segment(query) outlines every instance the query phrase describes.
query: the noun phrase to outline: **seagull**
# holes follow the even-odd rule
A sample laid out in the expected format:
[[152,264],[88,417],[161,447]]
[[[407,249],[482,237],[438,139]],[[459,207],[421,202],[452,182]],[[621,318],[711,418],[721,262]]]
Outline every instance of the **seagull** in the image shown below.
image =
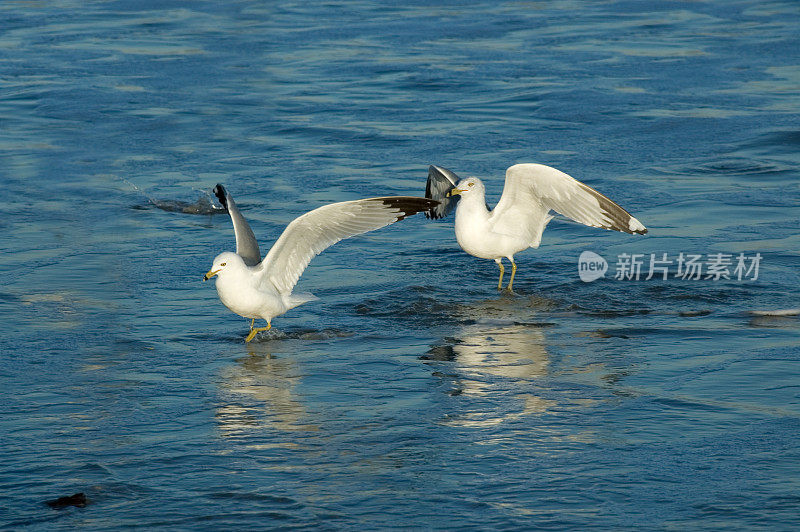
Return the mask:
[[476,257],[495,260],[500,270],[498,290],[502,289],[504,270],[502,258],[507,258],[511,262],[512,270],[507,290],[511,292],[517,267],[514,258],[515,254],[528,248],[539,248],[543,231],[553,217],[549,211],[554,211],[585,225],[634,234],[644,234],[648,232],[643,224],[624,209],[601,193],[555,168],[540,164],[524,163],[507,168],[503,194],[493,210],[485,202],[485,187],[480,179],[472,177],[461,180],[454,172],[438,166],[430,165],[425,196],[440,202],[425,213],[429,219],[443,218],[456,208],[455,229],[457,241],[463,250]]
[[[292,290],[312,258],[340,240],[384,227],[412,215],[436,207],[438,200],[402,196],[372,198],[328,204],[308,212],[292,221],[286,228],[262,261],[259,247],[253,232],[231,196],[222,185],[217,184],[213,192],[231,217],[235,234],[236,252],[223,252],[214,259],[212,267],[203,277],[204,281],[216,276],[216,287],[220,299],[225,306],[235,313],[251,319],[250,331],[245,341],[250,342],[257,333],[271,329],[271,319],[304,303],[317,299],[313,294],[293,294]],[[256,319],[266,319],[267,327],[254,327]]]

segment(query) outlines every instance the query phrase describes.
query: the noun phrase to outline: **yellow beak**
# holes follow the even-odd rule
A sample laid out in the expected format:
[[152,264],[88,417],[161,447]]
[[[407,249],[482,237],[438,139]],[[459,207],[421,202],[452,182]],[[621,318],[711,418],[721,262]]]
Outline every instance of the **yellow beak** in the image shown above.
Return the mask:
[[466,191],[466,189],[460,189],[454,188],[452,189],[446,193],[446,197],[450,197],[456,195],[460,195],[461,193]]
[[203,280],[206,281],[217,274],[220,270],[212,270],[208,272],[203,276]]

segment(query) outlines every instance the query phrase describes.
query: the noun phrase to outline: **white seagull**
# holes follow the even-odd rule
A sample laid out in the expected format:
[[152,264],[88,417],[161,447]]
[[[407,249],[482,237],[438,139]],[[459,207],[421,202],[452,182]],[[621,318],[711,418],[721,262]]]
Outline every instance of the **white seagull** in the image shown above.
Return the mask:
[[[252,230],[223,186],[219,184],[214,189],[215,194],[232,218],[236,241],[236,253],[223,252],[214,259],[212,267],[204,276],[204,281],[216,276],[216,287],[220,299],[225,306],[235,313],[251,319],[250,331],[245,341],[249,343],[257,333],[271,329],[271,319],[315,298],[312,294],[293,294],[292,290],[312,258],[340,240],[380,228],[437,205],[437,200],[405,196],[372,198],[329,204],[310,211],[292,221],[286,228],[262,261],[258,245]],[[267,327],[254,328],[256,318],[267,320]]]
[[462,180],[452,171],[436,166],[430,166],[426,188],[426,197],[441,202],[426,213],[427,218],[437,219],[444,217],[456,207],[455,230],[458,243],[465,252],[477,257],[495,260],[500,270],[498,290],[502,289],[504,270],[502,258],[507,258],[512,264],[512,273],[507,288],[511,292],[517,267],[514,261],[515,254],[528,248],[539,248],[543,231],[552,217],[549,211],[554,211],[585,225],[629,233],[643,234],[647,232],[645,226],[624,209],[601,193],[554,168],[540,164],[524,163],[507,168],[503,194],[494,209],[490,210],[485,201],[485,187],[478,178],[470,177]]

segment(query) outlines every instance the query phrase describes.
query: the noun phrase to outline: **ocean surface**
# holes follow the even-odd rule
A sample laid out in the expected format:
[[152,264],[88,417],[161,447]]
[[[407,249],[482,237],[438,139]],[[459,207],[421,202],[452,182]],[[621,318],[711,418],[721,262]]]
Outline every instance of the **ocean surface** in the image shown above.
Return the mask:
[[[300,529],[789,530],[800,528],[800,9],[797,1],[307,2],[8,1],[0,3],[0,278],[0,528],[12,530],[219,530]],[[484,179],[492,206],[501,195],[505,168],[521,161],[555,166],[618,201],[650,229],[645,237],[587,228],[557,216],[537,249],[518,254],[515,294],[497,293],[497,265],[459,250],[451,218],[433,223],[420,216],[336,245],[312,261],[296,288],[321,298],[273,320],[273,329],[245,345],[249,322],[227,310],[203,276],[217,253],[235,248],[231,223],[210,195],[216,182],[228,187],[266,250],[294,217],[329,202],[387,195],[422,195],[429,163]],[[583,283],[578,262],[583,251],[593,251],[609,264],[604,278]],[[50,508],[44,502],[81,492],[89,499],[85,507]]]

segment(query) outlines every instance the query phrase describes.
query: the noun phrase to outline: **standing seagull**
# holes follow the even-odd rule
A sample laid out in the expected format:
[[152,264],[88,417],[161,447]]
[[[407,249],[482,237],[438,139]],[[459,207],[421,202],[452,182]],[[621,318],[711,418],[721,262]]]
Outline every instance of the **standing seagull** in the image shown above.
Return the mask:
[[426,188],[426,197],[441,202],[426,213],[426,217],[436,219],[444,217],[457,207],[455,223],[456,238],[462,249],[473,256],[495,260],[500,270],[498,290],[502,289],[504,270],[501,258],[506,257],[512,264],[512,273],[507,288],[511,292],[516,269],[513,255],[528,248],[538,248],[544,229],[553,217],[549,212],[555,211],[585,225],[629,233],[645,234],[646,227],[620,206],[599,192],[556,169],[544,165],[527,163],[514,165],[507,169],[505,185],[500,201],[491,211],[485,201],[485,187],[479,179],[472,177],[460,180],[456,174],[442,167],[430,166]]
[[[217,276],[216,286],[221,302],[233,312],[251,319],[250,331],[245,341],[249,343],[257,333],[271,329],[271,319],[315,298],[312,294],[293,294],[292,291],[302,273],[313,257],[340,240],[384,227],[418,212],[433,208],[439,203],[435,200],[413,197],[380,197],[329,204],[310,211],[292,221],[286,228],[262,261],[258,244],[251,228],[238,209],[232,197],[219,183],[214,189],[215,194],[232,218],[236,241],[236,253],[226,252],[219,254],[214,260],[211,270],[205,274],[204,280]],[[267,327],[253,328],[256,318],[267,320]]]

